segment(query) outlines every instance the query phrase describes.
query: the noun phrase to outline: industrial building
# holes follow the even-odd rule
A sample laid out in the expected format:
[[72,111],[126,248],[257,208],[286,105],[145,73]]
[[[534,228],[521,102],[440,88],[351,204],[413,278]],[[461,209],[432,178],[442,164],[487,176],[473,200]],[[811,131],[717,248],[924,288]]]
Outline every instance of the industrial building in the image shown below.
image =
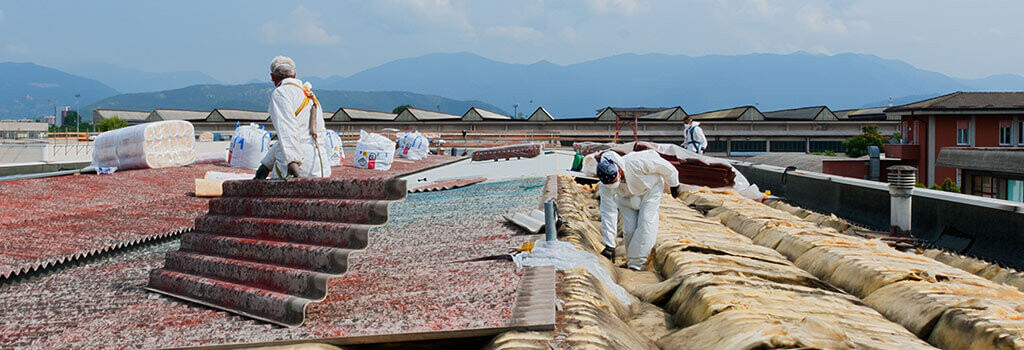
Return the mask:
[[[624,140],[632,139],[634,124],[638,140],[669,143],[682,143],[683,117],[690,116],[700,122],[709,139],[708,153],[740,156],[771,152],[842,152],[842,140],[861,133],[863,126],[876,125],[882,134],[888,135],[897,131],[897,121],[880,119],[874,110],[848,110],[840,117],[824,106],[818,106],[761,113],[755,106],[745,106],[690,115],[680,106],[670,107],[604,107],[592,116],[569,118],[554,116],[540,106],[525,119],[516,119],[474,107],[461,116],[414,108],[409,108],[397,115],[392,113],[345,108],[324,115],[326,127],[346,135],[358,135],[359,130],[378,131],[386,129],[405,130],[413,129],[434,135],[441,139],[463,139],[463,131],[467,140],[482,143],[518,140],[547,140],[568,146],[577,141],[612,141],[617,127]],[[198,133],[211,132],[223,139],[228,138],[238,124],[256,123],[272,130],[267,112],[218,109],[209,112],[160,109],[151,112],[139,111],[131,112],[99,109],[93,112],[96,120],[118,115],[127,115],[130,124],[159,120],[190,120]],[[859,117],[870,111],[870,117]]]
[[16,139],[45,138],[48,130],[48,124],[44,122],[22,121],[0,121],[0,139]]

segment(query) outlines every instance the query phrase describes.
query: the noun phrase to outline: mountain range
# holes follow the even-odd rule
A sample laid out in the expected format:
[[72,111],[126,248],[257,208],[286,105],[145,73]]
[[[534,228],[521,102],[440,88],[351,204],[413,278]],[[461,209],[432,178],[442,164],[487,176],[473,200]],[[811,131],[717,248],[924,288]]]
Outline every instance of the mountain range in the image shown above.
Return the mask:
[[[116,95],[118,91],[98,81],[66,73],[59,70],[28,63],[5,62],[0,64],[0,76],[4,77],[0,82],[0,119],[13,119],[26,117],[33,118],[44,115],[53,115],[55,107],[70,106],[75,109],[78,105],[83,106],[101,99]],[[80,95],[76,102],[76,94]]]
[[791,54],[714,55],[694,57],[682,55],[648,54],[623,54],[570,65],[559,65],[544,61],[531,64],[512,64],[495,61],[470,53],[435,54],[393,61],[346,77],[329,77],[318,83],[323,88],[369,91],[399,88],[413,92],[437,94],[454,98],[484,100],[508,109],[515,103],[528,113],[538,106],[543,106],[556,117],[594,114],[597,109],[607,106],[681,106],[690,113],[754,104],[763,111],[814,105],[826,105],[834,109],[854,108],[881,101],[909,96],[933,96],[959,90],[1024,90],[1024,77],[1016,75],[998,75],[980,79],[958,79],[936,72],[922,70],[902,61],[861,54],[826,55],[798,52]]
[[[528,64],[505,63],[468,53],[441,53],[396,60],[344,77],[299,77],[312,82],[328,110],[340,106],[388,111],[395,106],[408,103],[416,107],[460,114],[473,105],[503,113],[517,111],[525,116],[541,105],[556,117],[591,116],[604,106],[681,106],[689,113],[753,104],[763,111],[824,104],[833,109],[885,106],[891,97],[896,105],[954,91],[1024,90],[1024,76],[1006,74],[977,79],[963,79],[917,68],[905,62],[862,54],[823,55],[800,52],[791,54],[767,54],[690,56],[657,54],[622,54],[564,66],[544,61]],[[60,105],[74,105],[74,93],[81,93],[81,106],[111,108],[180,108],[197,109],[228,108],[265,109],[268,83],[257,78],[244,85],[218,85],[216,79],[200,72],[147,73],[111,65],[87,64],[64,67],[90,78],[73,75],[50,68],[24,63],[0,63],[0,71],[7,79],[0,83],[0,119],[38,116],[52,113],[53,103],[45,99],[57,99]],[[116,96],[119,90],[132,93]]]
[[81,63],[61,66],[60,69],[67,72],[99,81],[123,93],[150,92],[175,89],[192,85],[207,84],[222,84],[222,82],[202,72],[192,71],[162,72],[158,73],[141,71],[112,64],[98,63]]

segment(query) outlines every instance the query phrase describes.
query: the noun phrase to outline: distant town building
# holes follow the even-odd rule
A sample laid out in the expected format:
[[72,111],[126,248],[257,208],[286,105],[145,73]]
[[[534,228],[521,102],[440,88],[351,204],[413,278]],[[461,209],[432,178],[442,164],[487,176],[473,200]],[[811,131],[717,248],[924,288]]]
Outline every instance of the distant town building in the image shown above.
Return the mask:
[[50,116],[44,116],[43,118],[44,122],[48,124],[49,125],[55,125],[56,123],[56,117],[52,115],[48,115]]
[[899,118],[902,139],[899,144],[886,145],[885,150],[887,157],[904,160],[918,168],[920,181],[926,185],[941,184],[946,178],[956,181],[964,193],[988,197],[1020,201],[1024,201],[1024,125],[1024,92],[955,92],[934,98],[886,109],[885,113],[891,118]]
[[25,121],[0,121],[0,139],[16,139],[39,138],[45,138],[48,130],[48,124],[43,122]]

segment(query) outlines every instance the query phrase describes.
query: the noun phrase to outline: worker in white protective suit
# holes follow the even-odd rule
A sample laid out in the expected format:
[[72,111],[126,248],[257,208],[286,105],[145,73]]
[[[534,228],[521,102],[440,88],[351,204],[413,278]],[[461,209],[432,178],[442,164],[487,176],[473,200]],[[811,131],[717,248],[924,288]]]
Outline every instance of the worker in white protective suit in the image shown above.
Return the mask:
[[686,116],[684,119],[684,143],[682,144],[683,148],[702,155],[708,144],[704,133],[698,122],[693,121],[692,117]]
[[327,140],[327,133],[322,116],[322,106],[311,90],[312,86],[296,78],[295,65],[294,61],[288,57],[278,56],[271,61],[271,78],[276,87],[271,93],[268,110],[271,120],[278,135],[277,141],[270,149],[262,161],[256,175],[256,179],[265,179],[268,175],[280,179],[288,177],[331,177],[331,169],[329,162],[330,154],[325,144]]
[[670,189],[673,197],[678,197],[679,193],[678,170],[653,150],[647,150],[620,156],[613,151],[605,151],[598,156],[599,161],[596,168],[596,175],[600,181],[600,206],[603,241],[606,247],[602,254],[614,262],[618,222],[620,214],[623,221],[623,231],[627,254],[626,267],[635,270],[642,270],[654,245],[658,231],[660,200],[666,184]]

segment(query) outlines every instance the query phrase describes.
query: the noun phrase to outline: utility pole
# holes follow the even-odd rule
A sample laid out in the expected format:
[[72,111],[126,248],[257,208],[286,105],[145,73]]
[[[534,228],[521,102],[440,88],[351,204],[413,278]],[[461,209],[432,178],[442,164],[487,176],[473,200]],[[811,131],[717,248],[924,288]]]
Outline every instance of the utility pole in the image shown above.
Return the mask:
[[518,111],[517,113],[518,104],[513,104],[514,111],[513,118],[514,119],[518,119]]
[[76,102],[76,132],[80,132],[81,118],[80,112],[79,109],[80,104],[79,102],[80,94],[75,94]]

